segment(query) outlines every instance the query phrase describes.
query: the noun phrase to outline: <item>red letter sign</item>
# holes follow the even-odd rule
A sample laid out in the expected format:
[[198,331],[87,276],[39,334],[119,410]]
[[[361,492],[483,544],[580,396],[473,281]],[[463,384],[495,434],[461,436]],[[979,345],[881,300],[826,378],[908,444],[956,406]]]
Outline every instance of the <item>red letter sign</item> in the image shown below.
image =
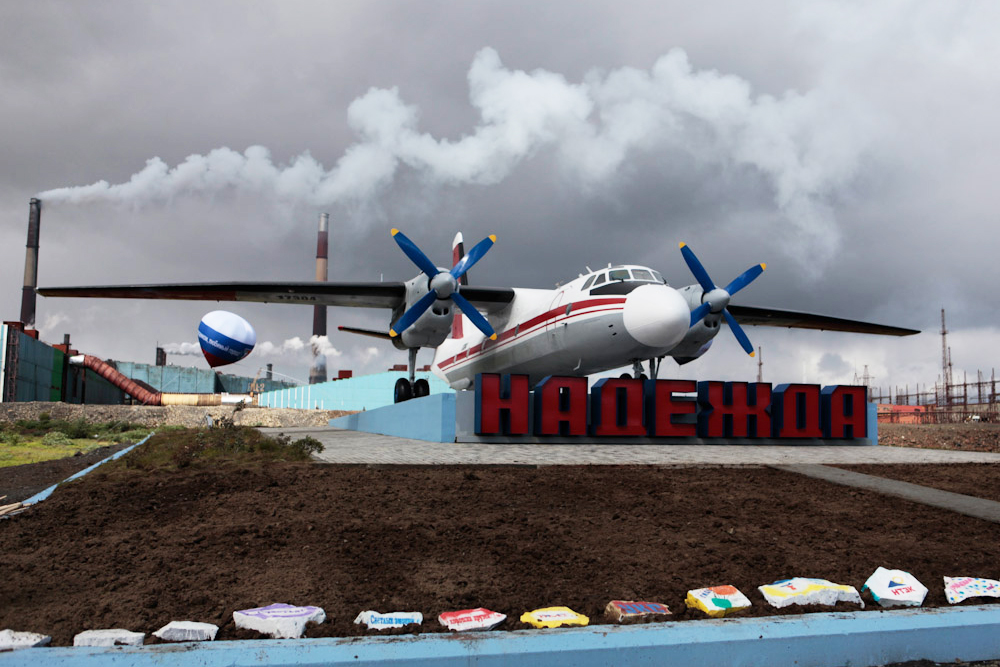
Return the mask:
[[772,404],[773,437],[782,438],[822,438],[822,431],[820,421],[820,388],[816,385],[794,384],[783,384],[774,389],[774,398]]
[[866,408],[867,390],[864,386],[834,386],[823,388],[822,393],[823,419],[823,433],[826,438],[867,438],[867,412]]
[[693,437],[697,434],[693,417],[690,421],[674,421],[674,416],[687,415],[695,415],[697,408],[696,400],[678,400],[673,394],[678,393],[692,393],[696,391],[695,381],[675,380],[648,380],[646,386],[647,425],[651,436],[681,437]]
[[769,436],[771,431],[771,418],[769,412],[771,393],[771,385],[766,383],[720,382],[698,382],[698,401],[701,407],[698,417],[698,432],[701,437],[754,437]]
[[501,376],[497,374],[477,374],[475,381],[475,433],[482,435],[523,435],[529,432],[529,377],[525,375],[503,376],[501,385]]
[[586,377],[558,377],[550,376],[543,380],[535,389],[535,435],[553,435],[576,436],[587,435],[587,396],[588,382]]
[[643,424],[643,381],[638,379],[612,379],[607,378],[597,381],[591,392],[592,433],[596,436],[646,436],[646,430]]

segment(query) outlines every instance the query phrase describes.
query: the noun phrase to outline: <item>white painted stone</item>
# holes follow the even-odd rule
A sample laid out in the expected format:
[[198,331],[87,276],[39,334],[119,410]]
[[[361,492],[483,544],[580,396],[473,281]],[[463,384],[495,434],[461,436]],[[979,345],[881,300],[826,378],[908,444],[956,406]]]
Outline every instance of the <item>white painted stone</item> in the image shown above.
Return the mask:
[[370,629],[378,629],[376,630],[399,628],[412,624],[421,624],[423,619],[422,613],[418,612],[395,612],[383,614],[371,610],[367,610],[360,613],[354,620],[354,624],[364,624]]
[[218,626],[208,623],[185,621],[172,621],[152,634],[165,641],[179,642],[188,641],[213,641],[218,631]]
[[326,618],[324,610],[318,607],[310,606],[299,607],[282,603],[277,603],[265,607],[243,610],[234,612],[233,616],[236,627],[250,629],[275,638],[300,638],[303,634],[306,626],[309,622],[320,623],[324,622]]
[[124,629],[98,629],[85,631],[74,636],[73,646],[80,646],[109,647],[118,645],[139,646],[143,644],[145,633],[128,631]]
[[0,631],[0,650],[9,650],[27,648],[48,645],[51,641],[51,637],[37,633],[5,629]]

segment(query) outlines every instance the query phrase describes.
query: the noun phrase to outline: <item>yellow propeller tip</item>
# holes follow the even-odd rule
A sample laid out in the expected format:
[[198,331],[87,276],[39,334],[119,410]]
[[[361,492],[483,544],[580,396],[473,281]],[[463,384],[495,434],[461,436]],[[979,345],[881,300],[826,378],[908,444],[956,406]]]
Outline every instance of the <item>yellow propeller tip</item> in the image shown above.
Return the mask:
[[687,244],[683,242],[680,242],[679,244],[679,248],[682,248],[686,246]]
[[390,329],[389,335],[391,336],[389,337],[394,337],[398,336],[397,332],[394,331],[396,330]]
[[762,262],[760,265],[763,271],[767,269],[767,264]]
[[395,228],[391,229],[391,235],[394,236],[398,234],[399,232],[399,230]]
[[494,243],[496,243],[497,239],[497,236],[493,234],[490,234],[488,238]]
[[490,340],[496,340],[497,338],[497,334],[495,333],[490,336]]
[[749,354],[750,357],[755,357],[755,352],[751,351]]

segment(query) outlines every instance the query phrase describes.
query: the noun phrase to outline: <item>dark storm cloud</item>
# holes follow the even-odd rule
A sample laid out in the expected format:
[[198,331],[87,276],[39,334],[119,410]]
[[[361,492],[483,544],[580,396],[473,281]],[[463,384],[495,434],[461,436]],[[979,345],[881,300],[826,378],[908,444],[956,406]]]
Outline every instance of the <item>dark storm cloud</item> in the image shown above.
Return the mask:
[[[377,3],[171,3],[167,5],[24,3],[0,8],[0,115],[5,131],[0,200],[4,318],[17,314],[28,198],[41,190],[96,183],[125,184],[155,156],[167,171],[223,146],[244,157],[249,146],[265,146],[278,171],[307,154],[329,174],[352,146],[363,145],[409,108],[414,113],[409,145],[390,132],[401,163],[366,196],[332,200],[234,187],[176,189],[151,198],[44,204],[40,274],[43,285],[268,278],[310,280],[316,219],[321,204],[333,214],[330,278],[355,280],[402,279],[414,271],[389,238],[387,229],[400,226],[442,265],[457,229],[471,242],[495,231],[501,241],[473,272],[476,282],[545,287],[607,262],[639,261],[661,269],[674,285],[691,282],[677,252],[678,240],[691,244],[719,283],[761,260],[770,267],[739,301],[928,328],[931,334],[903,342],[760,330],[750,331],[776,378],[814,373],[824,353],[884,377],[898,370],[932,381],[940,346],[933,334],[945,305],[953,328],[996,335],[998,269],[993,259],[995,158],[998,48],[987,27],[996,24],[997,10],[988,5],[903,3],[861,8],[833,3],[717,3],[695,12],[683,3],[639,3],[611,9],[599,4]],[[492,47],[502,64],[486,73],[545,75],[591,104],[583,121],[560,126],[617,130],[554,140],[532,135],[535,151],[496,153],[455,177],[455,157],[436,162],[410,147],[425,133],[440,146],[483,139],[484,111],[510,101],[508,96],[477,107],[468,75],[485,47]],[[193,342],[193,327],[208,307],[196,305],[42,300],[38,322],[51,317],[50,339],[69,329],[87,350],[124,358],[151,357],[152,342]],[[681,132],[673,134],[639,115],[615,126],[610,98],[637,104],[650,96],[624,73],[650,73],[675,47],[687,55],[691,75],[738,83],[745,90],[742,125],[711,111],[732,108],[704,90],[689,96]],[[252,306],[242,313],[257,325],[259,339],[276,345],[308,336],[311,313],[277,306]],[[757,370],[722,333],[697,375],[746,376]],[[373,363],[369,340],[331,334],[342,366],[397,363],[388,345]],[[384,313],[337,310],[329,322],[385,327]],[[357,99],[369,101],[352,124],[349,108]],[[129,333],[109,341],[107,330]]]

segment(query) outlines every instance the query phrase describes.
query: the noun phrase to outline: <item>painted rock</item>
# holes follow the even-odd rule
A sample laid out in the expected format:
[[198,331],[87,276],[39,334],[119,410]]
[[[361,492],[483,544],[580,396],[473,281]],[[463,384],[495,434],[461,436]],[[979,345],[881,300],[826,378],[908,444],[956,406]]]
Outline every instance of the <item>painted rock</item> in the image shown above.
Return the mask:
[[364,624],[370,629],[380,630],[398,628],[413,624],[421,624],[423,620],[423,615],[419,612],[396,612],[384,614],[369,610],[360,613],[354,620],[354,624]]
[[1000,597],[1000,581],[987,579],[967,577],[944,577],[945,594],[949,603],[954,604],[971,597]]
[[687,607],[701,610],[711,617],[719,618],[749,608],[752,603],[736,587],[728,585],[689,590],[685,602]]
[[281,603],[277,603],[264,607],[234,611],[233,618],[237,628],[243,628],[250,629],[275,638],[301,638],[308,622],[321,623],[326,619],[324,609],[313,606],[297,606]]
[[554,628],[562,626],[585,626],[589,624],[589,617],[578,613],[566,607],[548,607],[534,610],[521,615],[520,621],[531,625],[536,628]]
[[506,615],[483,608],[447,612],[443,612],[438,618],[439,622],[450,630],[459,631],[491,630],[495,628],[506,619]]
[[772,606],[779,608],[791,605],[804,605],[808,604],[833,605],[842,601],[858,603],[863,609],[864,604],[857,590],[852,586],[836,584],[827,580],[808,578],[793,578],[779,581],[772,584],[758,587],[759,591]]
[[880,566],[869,578],[863,586],[862,591],[867,589],[878,604],[883,607],[902,606],[920,606],[929,590],[924,586],[911,574],[900,570],[889,570]]
[[629,601],[613,600],[605,607],[605,616],[610,620],[620,623],[655,618],[667,621],[666,617],[671,615],[669,608],[661,603],[640,601]]

